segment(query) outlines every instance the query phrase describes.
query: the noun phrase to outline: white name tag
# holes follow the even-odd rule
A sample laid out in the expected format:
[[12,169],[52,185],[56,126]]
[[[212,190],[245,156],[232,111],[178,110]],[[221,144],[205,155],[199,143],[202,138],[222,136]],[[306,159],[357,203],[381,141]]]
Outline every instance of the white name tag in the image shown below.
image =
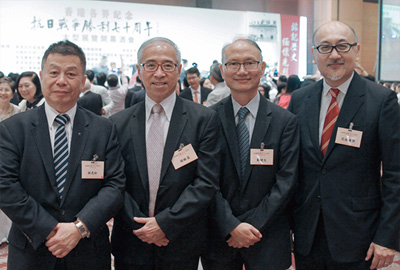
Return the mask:
[[348,129],[339,127],[337,131],[336,140],[335,138],[335,143],[353,147],[360,148],[363,132],[352,129]]
[[192,145],[190,144],[189,144],[175,151],[172,159],[172,163],[174,167],[176,170],[198,159],[198,157],[194,150]]
[[104,177],[104,161],[82,161],[82,179],[103,179]]
[[273,160],[274,150],[272,149],[251,149],[250,156],[250,164],[253,165],[273,165]]

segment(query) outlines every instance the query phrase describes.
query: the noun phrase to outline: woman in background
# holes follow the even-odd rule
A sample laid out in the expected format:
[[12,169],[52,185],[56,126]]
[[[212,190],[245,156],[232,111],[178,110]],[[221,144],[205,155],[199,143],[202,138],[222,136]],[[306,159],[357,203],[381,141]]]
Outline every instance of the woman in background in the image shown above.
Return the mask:
[[0,122],[13,115],[20,112],[20,111],[19,107],[11,103],[10,102],[14,94],[14,90],[12,83],[9,78],[5,77],[4,77],[0,79]]
[[43,104],[45,100],[43,97],[41,87],[40,80],[37,74],[31,71],[27,71],[22,73],[18,78],[16,82],[17,93],[20,100],[19,107],[22,112],[39,106]]
[[[14,94],[14,90],[12,83],[9,78],[5,77],[0,78],[0,122],[10,117],[15,114],[20,112],[19,108],[15,105],[10,102]],[[8,236],[11,226],[11,221],[0,209],[0,245],[8,242]]]

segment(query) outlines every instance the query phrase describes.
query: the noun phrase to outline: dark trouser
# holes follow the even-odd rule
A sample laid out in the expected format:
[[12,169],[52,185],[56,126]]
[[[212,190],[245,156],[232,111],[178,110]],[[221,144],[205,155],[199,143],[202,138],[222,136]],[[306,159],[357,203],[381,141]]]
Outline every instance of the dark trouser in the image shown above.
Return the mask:
[[246,269],[247,270],[251,270],[248,265],[245,264],[242,258],[241,257],[239,251],[236,256],[232,260],[228,262],[222,263],[218,261],[212,260],[205,258],[201,257],[201,262],[204,270],[243,270],[243,265],[246,265]]
[[178,262],[166,262],[162,260],[154,259],[150,264],[142,265],[136,265],[128,264],[120,260],[116,259],[115,262],[115,269],[118,270],[197,270],[198,266],[199,258],[195,257],[197,258],[185,259],[184,261]]
[[315,236],[312,248],[310,252],[307,256],[303,256],[297,253],[295,253],[296,270],[365,270],[370,269],[371,261],[370,259],[367,263],[365,260],[351,263],[340,263],[336,262],[329,252],[329,248],[327,242],[323,221],[322,214],[319,219]]

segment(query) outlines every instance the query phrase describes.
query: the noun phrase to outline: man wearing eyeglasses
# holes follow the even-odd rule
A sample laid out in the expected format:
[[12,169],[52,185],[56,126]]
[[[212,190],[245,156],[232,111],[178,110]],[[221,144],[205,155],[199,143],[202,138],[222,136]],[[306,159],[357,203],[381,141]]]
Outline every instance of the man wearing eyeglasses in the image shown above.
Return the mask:
[[288,204],[291,199],[297,180],[297,173],[299,146],[299,135],[296,117],[286,110],[266,100],[257,90],[260,80],[267,65],[263,62],[261,49],[253,40],[240,38],[223,47],[221,72],[226,84],[231,90],[231,95],[211,107],[218,113],[222,127],[220,135],[221,149],[220,190],[210,208],[210,233],[207,250],[202,259],[204,270],[241,270],[245,264],[246,270],[280,270],[289,268],[291,263]]
[[207,233],[207,208],[215,194],[218,184],[219,152],[220,148],[218,139],[219,125],[217,114],[203,106],[177,96],[175,90],[181,71],[181,58],[179,49],[171,40],[164,38],[153,38],[143,43],[138,52],[138,73],[146,89],[145,101],[137,104],[109,118],[116,124],[125,164],[125,171],[127,182],[124,207],[115,219],[112,237],[112,251],[115,257],[115,270],[127,269],[132,270],[197,270],[199,257],[205,246],[205,240]]
[[349,26],[336,20],[323,25],[314,32],[313,58],[323,76],[323,80],[294,92],[288,109],[298,116],[301,136],[301,158],[299,168],[299,182],[295,198],[294,222],[296,266],[297,270],[330,269],[375,269],[390,265],[394,259],[394,249],[399,247],[400,210],[400,110],[394,92],[362,78],[354,71],[360,48],[356,32]]

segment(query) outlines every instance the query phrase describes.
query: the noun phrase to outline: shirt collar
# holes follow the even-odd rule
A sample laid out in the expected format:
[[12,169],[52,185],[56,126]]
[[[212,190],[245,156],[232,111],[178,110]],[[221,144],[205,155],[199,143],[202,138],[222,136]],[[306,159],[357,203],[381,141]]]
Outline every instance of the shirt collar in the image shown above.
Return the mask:
[[258,111],[259,104],[260,100],[260,95],[258,92],[253,99],[248,102],[249,103],[244,106],[242,106],[234,100],[235,99],[231,96],[233,107],[235,117],[236,116],[241,107],[246,107],[249,111],[251,115],[255,118],[256,118]]
[[[162,106],[165,113],[168,121],[170,121],[172,116],[173,109],[176,101],[176,93],[174,90],[173,93],[162,101],[160,104]],[[157,103],[152,100],[152,99],[148,97],[147,93],[146,92],[145,101],[146,117],[146,121],[148,121],[150,117],[152,107]]]
[[323,91],[322,95],[325,96],[329,94],[329,90],[332,88],[339,89],[341,93],[343,93],[345,96],[347,92],[352,79],[353,79],[354,73],[352,73],[352,76],[341,85],[338,87],[332,87],[327,84],[325,78],[323,81]]
[[[50,129],[53,127],[54,121],[57,115],[61,114],[58,112],[53,108],[46,102],[45,103],[45,112],[49,128]],[[75,104],[70,110],[65,113],[66,114],[69,116],[70,120],[71,126],[73,126],[72,123],[74,122],[74,118],[76,114],[77,106],[77,104]]]
[[194,91],[198,91],[199,94],[200,92],[201,88],[200,84],[197,89],[193,89],[190,85],[190,88],[193,94],[194,94]]

